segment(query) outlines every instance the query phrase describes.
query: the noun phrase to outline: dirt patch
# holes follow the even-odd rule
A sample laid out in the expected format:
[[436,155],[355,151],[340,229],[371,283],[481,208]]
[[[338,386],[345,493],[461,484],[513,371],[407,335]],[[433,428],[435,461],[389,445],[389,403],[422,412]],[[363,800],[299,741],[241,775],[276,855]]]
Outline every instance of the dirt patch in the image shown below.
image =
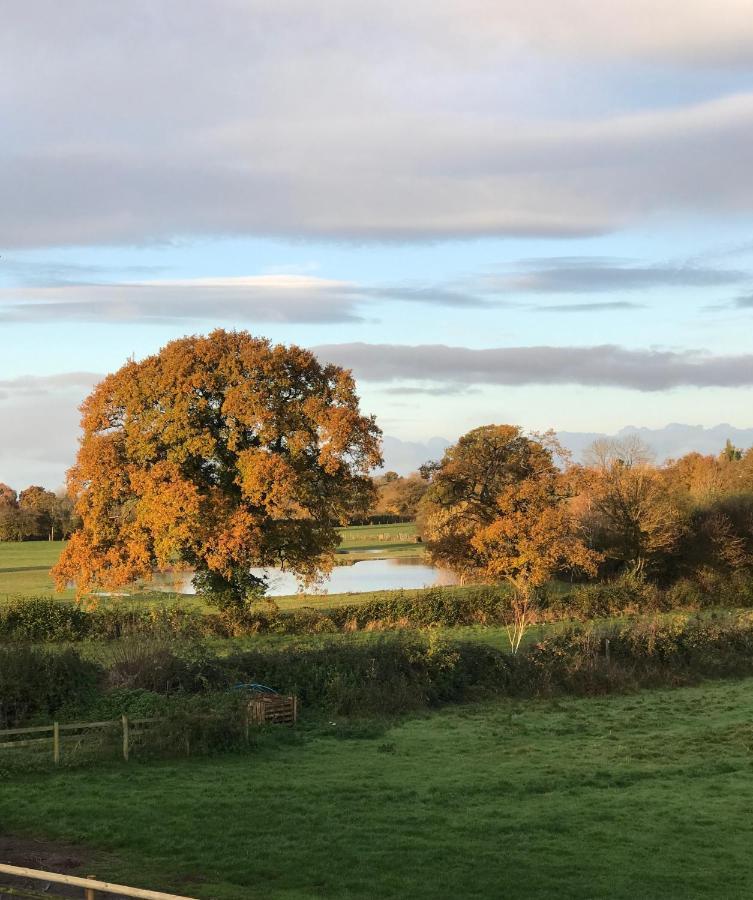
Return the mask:
[[[64,874],[80,875],[83,867],[92,862],[93,854],[85,849],[69,844],[0,834],[0,862],[10,865],[30,868]],[[14,878],[0,873],[0,900],[22,897],[38,897],[55,898],[81,897],[81,889],[57,885],[31,879]]]
[[63,873],[72,874],[92,858],[92,854],[83,848],[59,842],[21,838],[0,834],[0,861],[7,864]]
[[[24,838],[0,833],[0,863],[54,873],[86,877],[90,875],[105,881],[110,880],[102,874],[117,861],[114,856],[65,842]],[[74,898],[82,900],[82,887],[71,887],[32,879],[16,878],[0,873],[0,900],[68,900]],[[97,892],[97,900],[122,900],[122,895]],[[183,878],[186,883],[200,883],[206,879],[202,876]]]

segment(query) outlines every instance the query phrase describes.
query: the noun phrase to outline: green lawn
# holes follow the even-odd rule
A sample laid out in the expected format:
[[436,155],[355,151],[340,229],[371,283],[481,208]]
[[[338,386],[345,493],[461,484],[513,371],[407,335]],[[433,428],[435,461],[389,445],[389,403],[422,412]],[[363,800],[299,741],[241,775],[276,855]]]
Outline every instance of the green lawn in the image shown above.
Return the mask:
[[301,728],[297,742],[273,741],[247,755],[111,766],[4,778],[0,795],[0,820],[5,834],[72,841],[92,851],[83,868],[99,877],[220,900],[315,898],[674,898],[743,898],[753,894],[753,858],[750,853],[753,779],[753,679],[598,699],[488,703],[450,708],[405,721],[381,733],[345,740]]
[[0,598],[9,595],[45,596],[72,597],[74,591],[55,592],[54,584],[49,575],[50,568],[55,564],[66,543],[59,541],[52,542],[40,541],[38,542],[0,542]]

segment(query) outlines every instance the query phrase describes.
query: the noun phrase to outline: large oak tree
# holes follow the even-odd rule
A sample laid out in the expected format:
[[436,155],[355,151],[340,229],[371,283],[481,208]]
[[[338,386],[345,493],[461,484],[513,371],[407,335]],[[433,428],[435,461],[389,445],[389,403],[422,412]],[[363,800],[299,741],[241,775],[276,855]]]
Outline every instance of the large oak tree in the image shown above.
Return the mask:
[[368,471],[380,463],[380,433],[372,417],[362,416],[351,373],[336,366],[321,364],[313,354],[295,346],[274,346],[247,333],[218,330],[205,337],[188,337],[169,343],[162,351],[140,362],[131,361],[99,384],[81,407],[83,435],[77,461],[69,475],[69,486],[82,522],[53,571],[59,586],[73,580],[79,592],[118,587],[180,564],[194,569],[197,588],[225,603],[240,603],[261,586],[249,571],[253,566],[282,566],[308,582],[331,567],[338,540],[336,527],[374,500]]

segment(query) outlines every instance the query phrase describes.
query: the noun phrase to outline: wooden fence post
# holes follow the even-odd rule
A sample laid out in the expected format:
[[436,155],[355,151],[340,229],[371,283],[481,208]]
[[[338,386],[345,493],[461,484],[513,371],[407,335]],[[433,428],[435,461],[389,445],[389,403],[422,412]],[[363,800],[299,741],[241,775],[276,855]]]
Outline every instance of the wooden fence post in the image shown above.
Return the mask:
[[58,765],[60,761],[60,735],[59,724],[56,720],[53,724],[53,756],[54,764]]
[[[87,887],[84,889],[85,893],[85,900],[96,900],[96,891],[92,888]],[[85,876],[90,879],[95,880],[95,876],[91,875]]]
[[123,757],[126,762],[129,760],[129,724],[127,715],[123,714],[122,717],[122,743]]

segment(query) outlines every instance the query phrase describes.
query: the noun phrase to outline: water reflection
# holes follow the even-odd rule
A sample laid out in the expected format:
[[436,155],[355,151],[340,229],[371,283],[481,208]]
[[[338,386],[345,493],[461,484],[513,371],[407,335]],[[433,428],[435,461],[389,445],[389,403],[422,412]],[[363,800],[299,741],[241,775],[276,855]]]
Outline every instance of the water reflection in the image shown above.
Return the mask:
[[[348,566],[337,566],[317,590],[317,593],[354,593],[387,590],[412,589],[433,586],[458,584],[458,580],[450,571],[429,566],[419,556],[398,558],[360,561]],[[298,583],[292,574],[275,569],[252,569],[253,573],[258,576],[267,575],[269,579],[268,596],[284,596],[294,594],[298,591]],[[185,594],[195,593],[191,580],[191,573],[173,573],[155,579],[154,586],[160,589]]]

